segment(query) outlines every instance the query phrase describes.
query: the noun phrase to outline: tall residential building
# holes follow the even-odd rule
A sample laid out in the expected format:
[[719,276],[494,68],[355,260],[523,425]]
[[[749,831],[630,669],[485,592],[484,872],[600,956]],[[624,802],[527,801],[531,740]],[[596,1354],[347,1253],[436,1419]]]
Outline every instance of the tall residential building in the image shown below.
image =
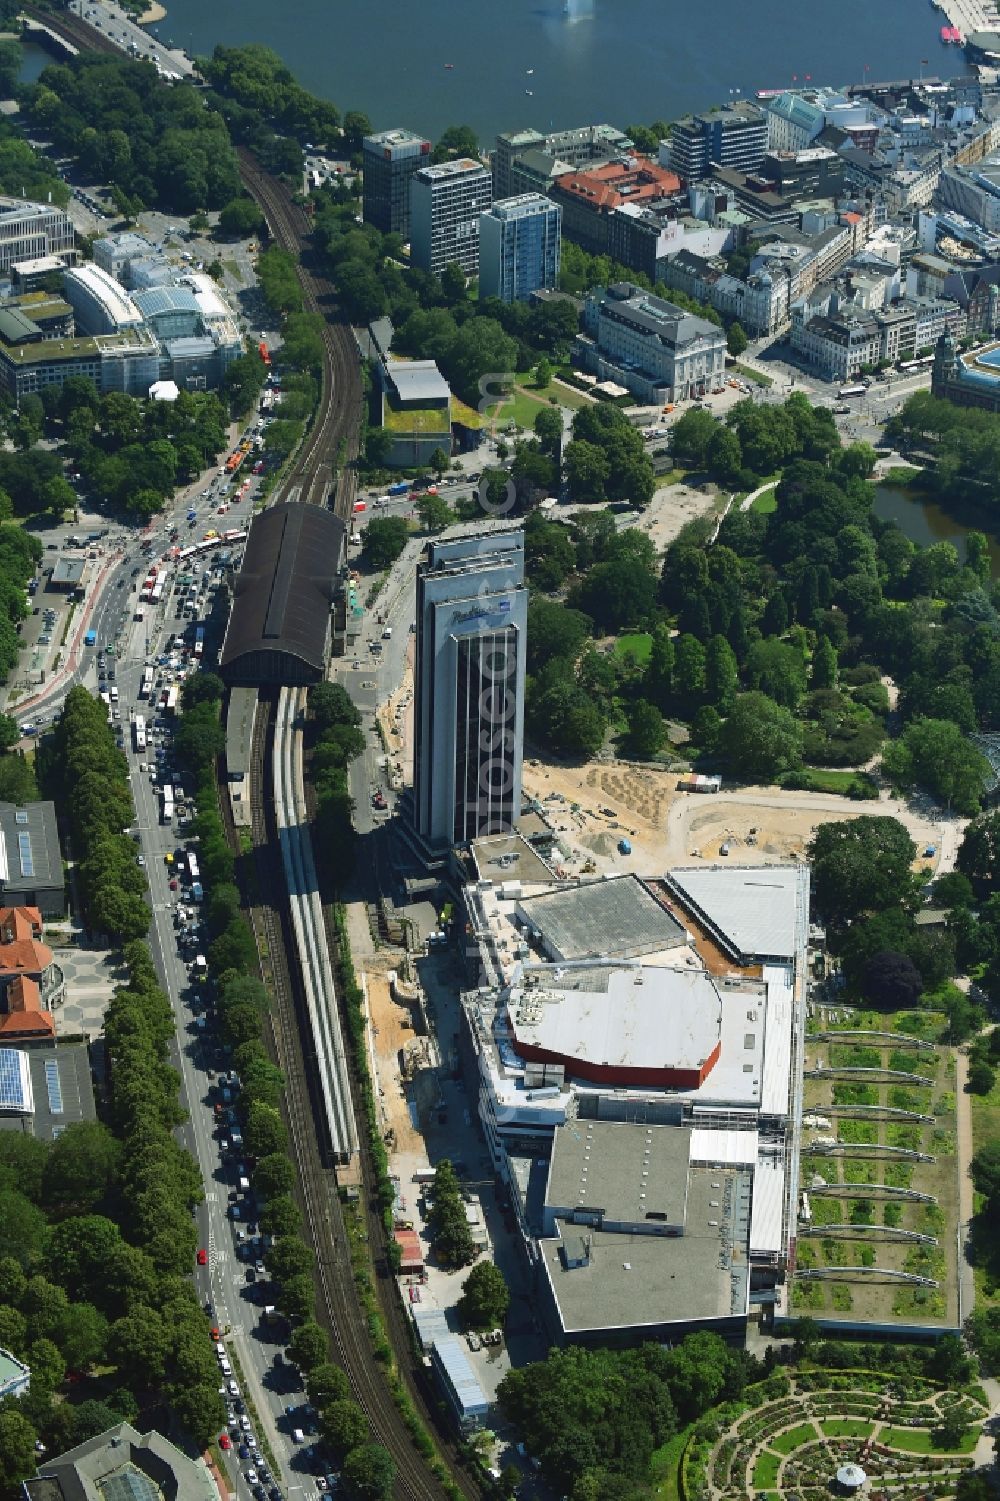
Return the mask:
[[410,215],[411,257],[414,265],[433,274],[439,274],[451,263],[458,264],[468,276],[477,275],[479,267],[479,216],[490,207],[493,198],[491,172],[480,162],[466,157],[437,165],[420,167],[411,180]]
[[510,831],[520,814],[527,608],[527,591],[524,584],[524,533],[520,530],[482,535],[468,535],[428,543],[417,573],[415,682],[414,811],[416,832],[430,848],[447,848],[487,834]]
[[561,234],[561,208],[540,194],[525,194],[496,202],[480,219],[480,254],[479,293],[481,297],[495,297],[505,302],[525,300],[536,290],[555,288],[558,284]]
[[384,233],[397,233],[408,240],[410,229],[410,183],[414,173],[431,153],[431,142],[401,127],[364,137],[363,143],[363,218]]
[[752,171],[760,165],[768,144],[767,122],[763,112],[754,105],[743,102],[722,109],[679,120],[674,124],[669,141],[661,145],[661,162],[666,154],[669,167],[689,183],[709,174],[713,166],[729,167],[742,171]]

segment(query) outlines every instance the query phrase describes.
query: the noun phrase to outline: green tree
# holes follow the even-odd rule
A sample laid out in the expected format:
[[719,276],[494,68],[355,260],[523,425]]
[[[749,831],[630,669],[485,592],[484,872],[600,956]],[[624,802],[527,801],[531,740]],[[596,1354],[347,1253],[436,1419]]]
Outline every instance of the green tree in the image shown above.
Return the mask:
[[917,851],[905,827],[896,819],[882,816],[864,815],[848,821],[820,824],[808,848],[812,870],[814,899],[819,912],[827,919],[844,925],[865,913],[880,912],[907,902],[914,890],[910,867]]
[[436,533],[450,525],[456,518],[445,497],[425,493],[417,501],[416,509],[424,530]]
[[327,1362],[312,1368],[306,1375],[306,1388],[310,1403],[321,1412],[333,1402],[349,1397],[351,1389],[349,1379],[341,1368],[331,1363]]
[[320,1430],[323,1440],[333,1452],[335,1459],[340,1463],[352,1451],[358,1449],[370,1441],[370,1428],[367,1417],[358,1403],[349,1396],[331,1401],[322,1410],[320,1416]]
[[240,197],[232,200],[222,208],[219,218],[219,228],[222,234],[228,238],[243,238],[255,235],[260,231],[264,221],[260,210],[254,200],[248,197]]
[[533,594],[529,601],[528,616],[527,660],[529,672],[536,672],[548,662],[556,658],[574,662],[592,630],[592,621],[580,611],[566,609],[563,605]]
[[295,1172],[290,1160],[282,1153],[275,1153],[264,1157],[256,1162],[253,1172],[253,1181],[256,1191],[268,1198],[287,1194],[295,1184]]
[[743,780],[753,782],[768,782],[801,764],[802,746],[802,729],[789,710],[776,703],[762,692],[748,692],[738,697],[720,732],[720,750],[733,773]]
[[90,1209],[109,1193],[117,1177],[121,1162],[121,1146],[105,1125],[95,1121],[70,1123],[53,1142],[46,1161],[43,1183],[43,1195],[47,1205],[63,1209]]
[[37,1440],[37,1432],[17,1408],[0,1412],[0,1484],[8,1494],[13,1494],[21,1482],[34,1474],[36,1465],[35,1444]]
[[628,740],[631,753],[641,760],[652,760],[662,748],[666,740],[666,727],[661,712],[655,705],[644,699],[638,699],[630,707],[628,714]]
[[729,354],[737,358],[744,353],[748,346],[749,342],[747,335],[738,321],[734,321],[730,326],[727,335],[727,347]]
[[545,390],[552,382],[554,371],[553,365],[547,358],[543,357],[538,362],[535,368],[535,386],[541,390]]
[[964,815],[973,815],[979,812],[989,770],[987,759],[966,737],[955,723],[946,719],[918,718],[907,725],[899,739],[886,747],[883,758],[883,768],[893,781],[904,787],[921,786],[952,810]]
[[610,461],[602,450],[594,444],[583,440],[574,440],[566,445],[563,456],[564,467],[570,498],[581,503],[599,503],[606,499],[606,487],[611,471]]
[[503,1326],[510,1303],[510,1293],[502,1272],[493,1262],[483,1260],[474,1266],[462,1285],[462,1293],[458,1303],[458,1311],[465,1327],[476,1330],[492,1330]]
[[708,702],[722,715],[729,713],[735,701],[739,683],[739,672],[735,654],[725,636],[715,635],[708,642],[705,659],[705,692]]
[[790,643],[769,638],[753,643],[748,654],[746,668],[750,684],[787,709],[795,709],[804,693],[806,685],[806,671],[801,651]]
[[389,1501],[395,1480],[395,1466],[391,1456],[382,1446],[374,1443],[367,1443],[355,1449],[347,1455],[343,1465],[342,1476],[350,1501]]
[[326,1363],[329,1358],[329,1349],[326,1333],[315,1320],[308,1320],[299,1325],[293,1332],[289,1342],[288,1351],[290,1358],[305,1372]]
[[403,551],[409,534],[407,524],[403,517],[373,517],[365,527],[362,548],[362,557],[368,566],[377,571],[384,571],[392,565]]
[[48,1228],[44,1214],[20,1193],[13,1189],[0,1189],[0,1257],[15,1257],[25,1268],[30,1267],[41,1258],[49,1237]]
[[837,683],[838,659],[836,650],[827,636],[821,634],[817,639],[813,653],[810,671],[810,687],[815,690],[835,688]]

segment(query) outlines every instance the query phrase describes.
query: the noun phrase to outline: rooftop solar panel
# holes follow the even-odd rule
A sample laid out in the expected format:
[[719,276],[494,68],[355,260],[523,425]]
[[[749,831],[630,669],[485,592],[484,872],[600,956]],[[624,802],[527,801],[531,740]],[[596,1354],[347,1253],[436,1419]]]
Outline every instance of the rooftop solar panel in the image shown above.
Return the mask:
[[30,833],[18,833],[18,844],[22,878],[31,878],[35,875]]
[[31,1102],[26,1090],[26,1060],[20,1051],[9,1049],[0,1049],[0,1109],[22,1112],[31,1109]]
[[63,1113],[63,1096],[58,1063],[55,1059],[45,1060],[44,1067],[50,1113],[55,1115]]

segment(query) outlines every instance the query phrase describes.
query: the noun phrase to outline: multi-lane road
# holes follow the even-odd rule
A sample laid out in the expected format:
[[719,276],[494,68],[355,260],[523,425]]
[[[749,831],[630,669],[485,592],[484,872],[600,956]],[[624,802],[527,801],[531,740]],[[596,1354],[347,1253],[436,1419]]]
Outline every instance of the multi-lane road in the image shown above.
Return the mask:
[[[242,1373],[241,1400],[248,1398],[261,1423],[254,1437],[268,1442],[281,1472],[273,1476],[284,1495],[316,1494],[315,1481],[307,1474],[305,1449],[292,1440],[292,1430],[307,1426],[298,1410],[306,1400],[296,1373],[284,1361],[275,1366],[284,1326],[263,1321],[267,1282],[250,1271],[257,1259],[237,1255],[237,1228],[229,1215],[229,1194],[238,1179],[238,1155],[223,1154],[214,1110],[220,1094],[212,1076],[219,1064],[207,1024],[191,1003],[197,992],[179,948],[174,916],[181,894],[169,888],[176,875],[164,858],[186,842],[176,826],[161,824],[159,791],[150,769],[169,760],[169,725],[154,703],[138,697],[146,664],[169,656],[169,640],[190,623],[179,616],[181,595],[169,587],[159,607],[145,606],[143,621],[134,620],[138,591],[152,561],[173,584],[181,571],[200,578],[212,562],[212,550],[185,565],[163,561],[173,527],[179,528],[178,545],[187,546],[210,530],[246,528],[252,511],[256,484],[221,517],[217,514],[225,484],[218,478],[193,499],[185,492],[149,531],[114,540],[102,562],[102,573],[92,586],[85,628],[96,632],[95,646],[82,646],[19,716],[49,719],[75,683],[97,691],[99,666],[110,675],[99,686],[115,686],[136,813],[137,846],[145,860],[152,914],[149,942],[159,975],[174,1008],[177,1025],[176,1064],[182,1079],[182,1101],[189,1115],[181,1139],[197,1159],[205,1185],[205,1201],[198,1209],[199,1245],[206,1251],[206,1264],[193,1267],[197,1289]],[[245,1501],[253,1497],[238,1456],[239,1435],[225,1457],[238,1495]],[[137,712],[145,717],[152,732],[147,750],[135,751],[130,721]],[[167,663],[156,668],[157,679],[173,670]],[[198,515],[190,528],[185,519],[192,508]]]

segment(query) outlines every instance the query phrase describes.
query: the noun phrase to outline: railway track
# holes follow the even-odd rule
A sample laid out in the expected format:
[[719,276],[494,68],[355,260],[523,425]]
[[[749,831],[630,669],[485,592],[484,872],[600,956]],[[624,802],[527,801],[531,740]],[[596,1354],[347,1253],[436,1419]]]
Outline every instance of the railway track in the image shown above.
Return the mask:
[[336,293],[332,282],[310,269],[309,218],[303,208],[295,202],[285,186],[262,169],[247,147],[237,148],[241,179],[264,215],[275,244],[298,258],[305,310],[324,317],[322,383],[319,411],[286,479],[283,497],[323,505],[330,491],[338,448],[344,443],[344,462],[339,466],[335,511],[346,523],[350,517],[356,492],[356,476],[349,462],[357,456],[362,398],[359,354],[349,326],[342,321],[328,321],[336,309]]
[[[303,1039],[311,1039],[299,977],[291,972],[286,957],[291,948],[287,906],[278,894],[285,890],[275,805],[267,790],[273,786],[274,758],[288,753],[278,715],[278,694],[273,690],[261,690],[251,750],[251,821],[258,896],[248,912],[275,1002],[268,1019],[275,1058],[285,1077],[285,1104],[291,1150],[297,1169],[302,1207],[313,1238],[318,1319],[329,1329],[335,1354],[350,1379],[353,1394],[369,1419],[373,1438],[391,1453],[397,1472],[395,1494],[399,1501],[441,1501],[442,1487],[416,1449],[389,1390],[384,1369],[374,1357],[369,1328],[354,1285],[348,1240],[334,1174],[325,1167],[315,1124],[318,1118],[315,1058]],[[465,1493],[473,1499],[478,1493],[469,1485]],[[231,823],[228,834],[238,846]]]

